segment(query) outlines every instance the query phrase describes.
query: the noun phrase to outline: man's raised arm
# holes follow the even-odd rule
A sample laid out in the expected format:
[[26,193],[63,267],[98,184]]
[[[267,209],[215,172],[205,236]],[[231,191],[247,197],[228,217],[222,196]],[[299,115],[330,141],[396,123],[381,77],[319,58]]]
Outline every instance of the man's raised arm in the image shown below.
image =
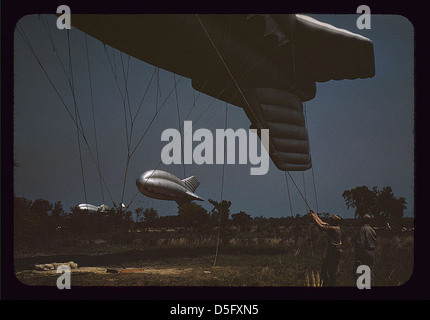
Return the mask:
[[322,228],[326,226],[327,224],[325,221],[324,223],[313,210],[310,210],[310,213],[312,217],[318,226]]

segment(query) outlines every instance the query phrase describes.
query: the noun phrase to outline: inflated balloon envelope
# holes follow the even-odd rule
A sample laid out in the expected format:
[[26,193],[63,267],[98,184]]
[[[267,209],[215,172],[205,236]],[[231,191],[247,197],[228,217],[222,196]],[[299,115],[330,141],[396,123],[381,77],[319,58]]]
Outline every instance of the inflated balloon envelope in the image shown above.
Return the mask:
[[232,14],[195,15],[189,14],[143,14],[139,15],[72,15],[72,25],[80,30],[121,51],[155,66],[191,79],[194,89],[231,104],[244,108],[253,128],[260,129],[270,129],[270,157],[278,169],[292,171],[308,170],[312,165],[309,150],[309,141],[304,119],[302,102],[314,99],[316,92],[316,82],[374,77],[375,71],[373,45],[370,39],[302,15],[290,14],[266,14],[260,15]]
[[106,205],[103,204],[99,206],[97,206],[90,204],[79,204],[78,207],[79,210],[91,212],[104,212],[109,209]]
[[181,180],[172,174],[168,172],[160,170],[150,170],[141,174],[136,180],[136,185],[140,192],[144,195],[155,199],[176,201],[178,203],[190,202],[194,200],[203,201],[205,200],[194,193],[200,184],[200,182],[193,176]]

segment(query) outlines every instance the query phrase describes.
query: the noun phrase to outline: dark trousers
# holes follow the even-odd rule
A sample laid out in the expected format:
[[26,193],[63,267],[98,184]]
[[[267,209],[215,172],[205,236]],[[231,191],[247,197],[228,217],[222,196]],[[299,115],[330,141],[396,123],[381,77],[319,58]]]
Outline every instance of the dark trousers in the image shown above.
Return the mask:
[[370,269],[372,269],[375,261],[375,254],[373,250],[357,249],[356,250],[356,261],[359,261],[361,265],[365,265],[369,266]]
[[353,273],[356,278],[359,276],[356,273],[358,266],[363,265],[367,265],[370,269],[372,278],[372,280],[374,275],[373,273],[373,269],[375,261],[375,254],[374,250],[372,250],[360,249],[356,248],[355,256],[355,260]]
[[341,257],[342,250],[335,248],[329,248],[324,259],[321,271],[321,277],[323,281],[323,286],[336,286],[338,273],[338,268]]

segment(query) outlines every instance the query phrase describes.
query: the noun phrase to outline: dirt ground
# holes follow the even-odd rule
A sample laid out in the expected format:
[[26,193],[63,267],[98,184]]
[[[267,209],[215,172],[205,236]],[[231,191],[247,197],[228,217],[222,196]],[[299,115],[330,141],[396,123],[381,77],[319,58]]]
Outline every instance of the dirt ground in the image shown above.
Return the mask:
[[[188,261],[165,262],[145,262],[141,264],[134,263],[133,265],[125,266],[111,265],[113,266],[84,266],[70,269],[71,275],[71,281],[74,286],[188,286],[211,285],[223,285],[232,272],[237,276],[241,271],[239,267],[214,267],[202,261]],[[42,270],[41,265],[37,265],[38,269],[29,267],[15,272],[15,276],[21,283],[31,286],[56,286],[56,281],[60,275],[55,268],[48,270]],[[46,264],[58,266],[60,262]]]

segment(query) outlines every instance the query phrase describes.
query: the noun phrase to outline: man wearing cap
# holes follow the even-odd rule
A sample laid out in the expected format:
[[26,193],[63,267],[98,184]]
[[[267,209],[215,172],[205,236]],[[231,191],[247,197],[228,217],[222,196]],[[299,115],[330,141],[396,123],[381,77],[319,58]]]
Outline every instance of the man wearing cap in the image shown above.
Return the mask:
[[330,223],[323,222],[312,209],[310,213],[313,219],[316,223],[319,228],[326,231],[327,237],[327,246],[326,255],[322,267],[321,272],[321,276],[323,281],[323,285],[328,286],[335,286],[337,281],[338,268],[341,256],[342,250],[341,232],[340,225],[342,219],[338,214],[333,214],[330,218]]
[[366,213],[361,219],[361,226],[356,236],[355,243],[355,268],[354,272],[356,272],[356,268],[360,265],[367,265],[372,271],[375,260],[375,255],[374,251],[376,247],[376,233],[374,229],[370,225],[371,216]]

